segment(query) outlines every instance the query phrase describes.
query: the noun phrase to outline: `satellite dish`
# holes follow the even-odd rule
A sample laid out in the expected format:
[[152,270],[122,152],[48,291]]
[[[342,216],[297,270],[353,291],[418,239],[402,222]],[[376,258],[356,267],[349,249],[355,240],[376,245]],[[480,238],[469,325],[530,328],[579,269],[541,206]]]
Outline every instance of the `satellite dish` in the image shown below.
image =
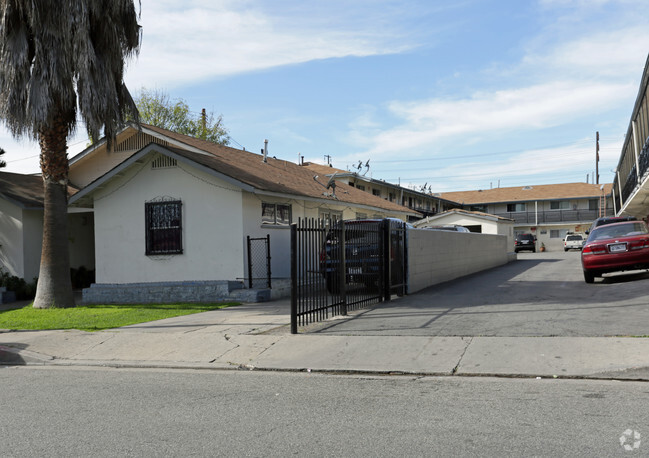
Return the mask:
[[332,191],[331,194],[325,192],[324,195],[326,196],[330,196],[336,199],[335,190],[336,184],[335,179],[336,173],[334,173],[329,179],[326,185],[322,183],[318,180],[318,175],[314,175],[313,177],[314,181],[315,181],[326,189],[330,189],[331,187]]
[[336,173],[334,173],[330,178],[326,186],[327,190],[328,189],[331,187],[335,188],[335,179]]

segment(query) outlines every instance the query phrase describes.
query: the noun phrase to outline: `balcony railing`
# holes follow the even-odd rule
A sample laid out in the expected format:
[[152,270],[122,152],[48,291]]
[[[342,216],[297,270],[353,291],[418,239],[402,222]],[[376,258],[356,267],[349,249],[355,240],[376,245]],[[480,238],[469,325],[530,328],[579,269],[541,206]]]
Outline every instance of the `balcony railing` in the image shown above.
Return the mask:
[[513,220],[518,224],[533,224],[556,223],[582,223],[591,222],[601,216],[613,216],[614,212],[613,208],[608,208],[600,214],[600,210],[589,210],[583,209],[579,210],[561,210],[516,212],[494,213],[498,216],[508,218]]

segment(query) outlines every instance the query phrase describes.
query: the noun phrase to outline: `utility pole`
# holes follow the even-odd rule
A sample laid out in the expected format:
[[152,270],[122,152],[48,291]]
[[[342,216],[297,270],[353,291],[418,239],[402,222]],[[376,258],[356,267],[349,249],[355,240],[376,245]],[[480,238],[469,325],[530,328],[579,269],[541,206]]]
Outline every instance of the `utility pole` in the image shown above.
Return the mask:
[[599,173],[598,169],[599,157],[599,133],[597,130],[596,135],[596,180],[595,184],[599,184]]
[[[204,137],[206,137],[206,123],[207,121],[206,110],[207,109],[203,108],[201,114],[202,135]],[[202,138],[205,139],[207,138]]]

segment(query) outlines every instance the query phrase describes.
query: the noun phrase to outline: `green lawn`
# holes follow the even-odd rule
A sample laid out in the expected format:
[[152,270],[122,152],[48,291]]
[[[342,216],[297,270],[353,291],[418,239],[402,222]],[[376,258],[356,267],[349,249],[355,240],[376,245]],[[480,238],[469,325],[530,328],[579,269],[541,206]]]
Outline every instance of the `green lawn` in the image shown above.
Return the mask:
[[224,308],[239,305],[238,301],[228,303],[189,304],[115,305],[92,305],[69,308],[35,309],[29,305],[20,309],[5,311],[0,311],[0,329],[19,330],[48,330],[75,329],[87,331],[96,331],[168,318]]

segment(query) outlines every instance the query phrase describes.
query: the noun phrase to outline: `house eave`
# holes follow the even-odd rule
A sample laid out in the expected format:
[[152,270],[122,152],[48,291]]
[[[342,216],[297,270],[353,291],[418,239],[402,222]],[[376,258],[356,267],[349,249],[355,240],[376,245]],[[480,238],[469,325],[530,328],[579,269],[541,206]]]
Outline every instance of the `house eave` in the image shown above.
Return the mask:
[[229,176],[197,163],[194,161],[170,150],[166,147],[155,143],[150,143],[127,159],[93,182],[89,184],[69,199],[69,206],[85,206],[89,208],[93,207],[86,197],[103,186],[106,183],[136,163],[140,162],[146,156],[153,153],[160,153],[172,158],[183,164],[191,165],[190,166],[244,190],[249,192],[253,192],[255,188]]

